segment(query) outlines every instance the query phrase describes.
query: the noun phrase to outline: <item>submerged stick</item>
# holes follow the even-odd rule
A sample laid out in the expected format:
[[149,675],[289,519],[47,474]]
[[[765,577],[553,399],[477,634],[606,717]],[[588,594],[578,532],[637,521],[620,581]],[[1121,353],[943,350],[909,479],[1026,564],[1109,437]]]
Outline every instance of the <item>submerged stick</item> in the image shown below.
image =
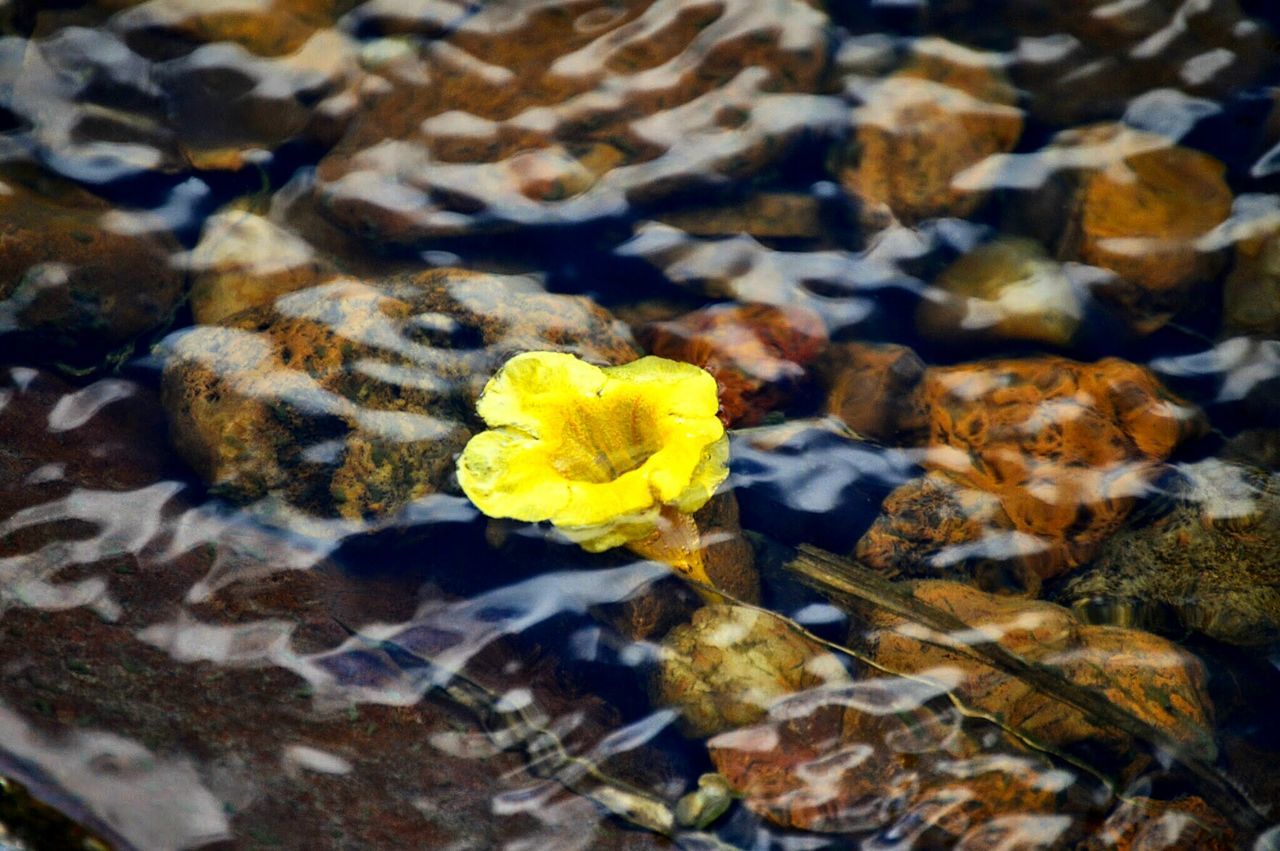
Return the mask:
[[[948,644],[948,649],[965,654],[1032,685],[1045,695],[1087,714],[1163,752],[1202,783],[1205,797],[1225,815],[1229,814],[1240,820],[1241,826],[1257,835],[1270,823],[1248,795],[1214,766],[1183,743],[1118,706],[1099,693],[1069,681],[1052,669],[1027,660],[992,640],[980,643]],[[941,633],[969,632],[973,627],[948,613],[915,598],[879,574],[855,562],[812,546],[801,544],[794,559],[784,564],[784,568],[809,587],[847,604],[870,606]]]

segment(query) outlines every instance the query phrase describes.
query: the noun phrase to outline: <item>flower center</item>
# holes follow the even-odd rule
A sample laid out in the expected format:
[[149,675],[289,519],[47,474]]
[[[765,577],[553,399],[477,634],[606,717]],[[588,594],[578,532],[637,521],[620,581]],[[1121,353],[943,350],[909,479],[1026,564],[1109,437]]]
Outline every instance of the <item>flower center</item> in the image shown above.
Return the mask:
[[595,483],[610,482],[641,466],[662,447],[653,411],[638,398],[625,398],[615,399],[590,399],[566,412],[560,445],[552,455],[552,463],[557,471],[568,480]]

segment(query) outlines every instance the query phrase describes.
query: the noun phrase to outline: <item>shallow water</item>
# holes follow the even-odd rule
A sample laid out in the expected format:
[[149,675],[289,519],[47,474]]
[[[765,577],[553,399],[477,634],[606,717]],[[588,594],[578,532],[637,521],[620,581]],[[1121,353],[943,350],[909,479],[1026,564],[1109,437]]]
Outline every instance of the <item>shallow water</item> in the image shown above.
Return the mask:
[[[1262,0],[899,2],[816,0],[62,0],[0,7],[0,848],[1271,848],[1277,839],[1274,717],[1280,693],[1280,98],[1279,14]],[[514,354],[564,351],[603,366],[653,353],[710,369],[729,431],[729,477],[693,520],[712,592],[623,547],[590,554],[547,525],[486,518],[459,489],[454,463],[482,423],[474,408],[485,382]],[[632,422],[618,447],[567,413],[565,433],[591,446],[571,477],[605,484],[657,452]]]

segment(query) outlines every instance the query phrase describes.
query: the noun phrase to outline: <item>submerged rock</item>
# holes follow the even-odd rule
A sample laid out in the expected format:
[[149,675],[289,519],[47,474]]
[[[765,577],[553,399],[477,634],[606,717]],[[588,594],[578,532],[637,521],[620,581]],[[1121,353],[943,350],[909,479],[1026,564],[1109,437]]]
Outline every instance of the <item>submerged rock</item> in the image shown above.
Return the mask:
[[985,195],[954,184],[957,175],[991,155],[1011,151],[1020,137],[1023,123],[1021,111],[1013,106],[1017,95],[996,65],[995,58],[935,38],[916,43],[915,54],[906,66],[883,79],[850,79],[848,88],[863,101],[852,114],[853,135],[847,146],[834,153],[832,166],[843,186],[870,208],[885,208],[896,218],[907,223],[940,216],[964,217],[974,211]]
[[[193,166],[203,169],[234,169],[268,161],[276,148],[295,139],[325,146],[334,142],[355,108],[360,74],[352,41],[334,28],[315,29],[297,49],[280,55],[257,55],[234,41],[191,41],[181,34],[160,36],[158,45],[147,43],[147,37],[165,29],[140,24],[136,32],[122,24],[123,36],[106,27],[64,26],[27,43],[5,107],[29,126],[22,131],[50,167],[73,178],[98,183],[146,172],[178,172]],[[153,0],[119,15],[121,21],[157,10],[162,0]],[[191,15],[219,13],[208,4],[164,4],[171,10],[180,5]],[[247,4],[220,4],[223,11],[247,11]],[[242,32],[250,35],[257,27],[248,23]]]
[[[1049,603],[987,594],[960,583],[922,580],[913,584],[910,593],[919,600],[956,618],[969,628],[950,639],[960,645],[974,642],[973,634],[983,635],[1017,656],[1053,670],[1074,685],[1098,690],[1113,705],[1207,756],[1215,751],[1212,735],[1212,706],[1205,688],[1205,672],[1199,660],[1167,640],[1139,630],[1081,624],[1068,609]],[[1133,744],[1127,733],[1089,715],[1059,697],[982,661],[980,656],[921,633],[918,626],[896,615],[877,610],[870,618],[874,629],[867,635],[876,665],[898,674],[927,676],[943,670],[949,687],[966,705],[993,716],[999,723],[1039,741],[1060,747],[1091,741],[1103,743],[1124,754]]]
[[768,612],[734,605],[711,605],[695,612],[691,623],[674,628],[663,641],[660,665],[652,689],[655,702],[680,709],[686,731],[702,736],[758,722],[764,718],[770,706],[786,696],[818,686],[848,682],[848,675],[839,660],[817,643],[792,629],[786,621]]
[[[762,724],[719,734],[708,742],[713,763],[752,810],[780,826],[831,833],[879,830],[913,847],[1025,847],[1057,847],[1053,842],[1070,831],[1081,807],[1066,793],[1075,780],[1071,773],[1057,769],[1042,755],[1028,750],[1009,734],[983,722],[965,721],[956,711],[935,712],[921,704],[940,693],[920,683],[902,679],[870,678],[851,684],[802,693],[776,704]],[[1038,822],[1042,829],[1022,834],[1021,817]]]
[[760,598],[760,578],[756,567],[755,552],[741,527],[738,501],[732,490],[719,492],[693,515],[703,567],[713,586],[724,591],[737,600],[756,605]]
[[1005,238],[974,249],[941,273],[916,310],[918,333],[929,339],[961,339],[1025,340],[1063,347],[1070,343],[1084,315],[1083,299],[1071,276],[1072,269],[1050,259],[1037,242],[1023,239]]
[[62,361],[80,367],[97,365],[98,361],[166,323],[182,298],[183,278],[178,266],[179,245],[168,231],[133,232],[124,211],[114,212],[105,201],[77,187],[35,174],[5,173],[0,179],[0,337],[43,360]]
[[271,152],[287,142],[300,141],[323,146],[332,145],[355,113],[361,76],[353,42],[335,29],[319,29],[295,51],[278,57],[260,57],[234,43],[222,41],[204,45],[187,55],[156,64],[154,75],[165,90],[168,120],[188,162],[200,169],[233,169],[267,160]]
[[373,67],[353,129],[318,167],[319,201],[335,220],[374,239],[398,243],[523,224],[573,223],[615,214],[628,206],[701,185],[744,176],[777,158],[791,138],[810,128],[835,122],[840,110],[835,100],[813,96],[826,61],[826,15],[800,0],[761,4],[748,0],[730,0],[711,5],[681,0],[571,3],[556,1],[529,8],[484,4],[471,11],[451,4],[430,4],[396,15],[391,4],[372,4],[358,16],[368,25],[381,18],[383,30],[420,32],[429,39],[401,42]]
[[994,160],[966,175],[966,185],[994,188],[1003,185],[1030,193],[1011,208],[1010,224],[1017,230],[1031,231],[1056,248],[1058,260],[1080,262],[1111,271],[1116,277],[1096,282],[1092,292],[1112,304],[1138,333],[1151,333],[1188,305],[1194,286],[1213,278],[1223,263],[1218,247],[1206,238],[1231,214],[1233,195],[1225,180],[1225,165],[1205,153],[1175,144],[1165,136],[1133,129],[1117,123],[1103,123],[1062,131],[1041,151]]
[[1199,851],[1230,851],[1238,846],[1235,832],[1223,817],[1197,796],[1188,796],[1170,800],[1156,800],[1145,797],[1137,797],[1122,801],[1095,834],[1078,846],[1079,851]]
[[307,241],[268,219],[249,211],[232,207],[211,216],[206,220],[199,242],[191,253],[189,263],[191,278],[190,305],[195,322],[202,324],[213,324],[245,309],[272,304],[277,297],[315,284],[336,274]]
[[344,278],[279,298],[273,304],[245,310],[211,326],[200,326],[178,336],[172,343],[163,383],[174,446],[206,481],[239,500],[253,500],[272,495],[314,514],[359,519],[389,514],[416,498],[451,486],[454,459],[477,425],[473,406],[488,377],[511,355],[530,350],[567,351],[599,364],[622,363],[638,355],[623,326],[587,299],[546,294],[529,280],[447,269],[367,283]]
[[1242,431],[1227,442],[1222,451],[1223,460],[1251,466],[1261,467],[1273,470],[1280,470],[1280,429],[1259,428]]
[[919,576],[955,575],[965,565],[1009,567],[1027,590],[1036,591],[1039,581],[1077,568],[1089,560],[1105,538],[1119,528],[1156,466],[1180,443],[1204,429],[1203,414],[1164,389],[1147,369],[1115,358],[1088,364],[1052,357],[1000,360],[926,369],[918,393],[928,417],[929,431],[922,464],[931,474],[925,479],[906,483],[887,498],[882,515],[857,545],[856,556],[872,567]]
[[1181,467],[1181,481],[1173,487],[1173,508],[1155,521],[1122,530],[1103,545],[1093,565],[1068,581],[1057,598],[1097,617],[1108,611],[1140,621],[1147,617],[1159,622],[1160,609],[1172,613],[1177,624],[1226,643],[1255,646],[1280,640],[1280,474],[1211,460]]
[[1214,158],[1189,148],[1171,146],[1132,155],[1084,178],[1077,197],[1078,211],[1060,243],[1060,253],[1112,270],[1136,289],[1103,287],[1099,295],[1115,300],[1124,312],[1135,320],[1139,330],[1146,330],[1182,308],[1191,285],[1211,277],[1220,264],[1219,258],[1203,251],[1195,242],[1225,220],[1231,211],[1232,194],[1224,179],[1225,166]]
[[1062,126],[1119,116],[1145,95],[1159,93],[1185,97],[1203,104],[1243,89],[1276,63],[1276,40],[1264,22],[1243,12],[1238,0],[1210,0],[1190,6],[1180,0],[1155,0],[1118,6],[1106,0],[1087,0],[1069,6],[1049,0],[1019,1],[1006,4],[1009,12],[1001,16],[1002,34],[1012,30],[1024,34],[1010,71],[1021,88],[1028,92],[1032,112],[1048,123]]
[[818,239],[824,235],[819,199],[812,194],[777,192],[760,192],[749,196],[740,203],[684,208],[659,215],[656,220],[693,236],[706,237],[729,237],[745,234],[758,239]]
[[924,362],[909,347],[892,344],[845,343],[830,346],[818,367],[828,386],[827,411],[839,418],[860,436],[889,443],[913,445],[923,441],[928,435],[928,410],[922,383],[926,369]]
[[971,576],[981,587],[1037,593],[1042,578],[1028,563],[1046,547],[1040,538],[1020,533],[996,493],[963,485],[947,474],[935,471],[901,484],[884,499],[878,516],[854,548],[856,556],[871,567],[909,576]]
[[319,30],[332,27],[342,8],[354,5],[357,0],[269,0],[251,3],[190,0],[98,0],[93,4],[107,10],[120,10],[109,21],[110,28],[121,34],[130,46],[145,54],[171,55],[185,45],[189,50],[196,45],[217,42],[232,42],[259,56],[283,56],[295,53]]
[[652,354],[698,365],[716,377],[721,403],[720,415],[728,427],[740,427],[758,424],[770,412],[786,405],[801,388],[807,377],[806,365],[815,358],[826,342],[826,330],[820,316],[805,308],[750,304],[744,305],[722,304],[691,312],[675,320],[653,323],[641,331],[640,340]]
[[1225,283],[1223,295],[1223,334],[1228,337],[1241,334],[1280,338],[1280,227],[1263,234],[1237,241],[1235,266]]

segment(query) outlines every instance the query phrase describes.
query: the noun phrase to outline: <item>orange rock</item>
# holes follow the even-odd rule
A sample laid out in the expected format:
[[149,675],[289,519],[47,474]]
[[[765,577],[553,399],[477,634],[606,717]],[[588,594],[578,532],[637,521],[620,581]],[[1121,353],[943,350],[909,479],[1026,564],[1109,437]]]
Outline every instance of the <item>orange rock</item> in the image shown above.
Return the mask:
[[1013,105],[1016,94],[988,56],[939,40],[930,40],[919,49],[912,62],[884,80],[866,84],[862,105],[853,112],[854,134],[848,147],[836,153],[832,164],[845,188],[869,205],[886,207],[899,219],[908,223],[937,216],[966,216],[977,207],[984,195],[953,187],[953,177],[990,155],[1011,151],[1022,133],[1022,113]]
[[922,382],[926,368],[922,360],[908,347],[890,344],[843,343],[830,347],[818,367],[829,388],[826,410],[842,419],[856,434],[877,440],[898,443],[918,443],[927,435],[928,417]]
[[[1039,577],[1033,569],[1022,568],[1023,559],[1034,558],[1042,549],[1040,542],[1017,534],[1016,528],[1001,504],[999,497],[985,490],[962,486],[946,475],[934,472],[901,484],[883,502],[880,515],[858,543],[855,553],[860,561],[877,569],[908,575],[937,575],[962,562],[976,562],[977,580],[985,587],[1014,587],[1034,592],[1039,589]],[[1012,562],[1016,581],[1010,583],[1008,577],[982,573],[985,568]]]
[[[1135,331],[1150,334],[1187,306],[1194,285],[1213,278],[1222,265],[1221,253],[1207,236],[1228,218],[1234,198],[1224,178],[1224,165],[1206,154],[1173,144],[1168,138],[1115,123],[1100,123],[1063,131],[1036,154],[1020,155],[1025,169],[1043,172],[1045,182],[1016,206],[1014,227],[1031,230],[1055,247],[1059,260],[1082,262],[1114,272],[1116,277],[1094,286],[1094,292],[1117,307]],[[999,169],[974,181],[977,185],[999,184]]]
[[1189,796],[1170,801],[1161,801],[1142,797],[1123,800],[1100,829],[1079,846],[1080,851],[1209,851],[1228,851],[1238,847],[1235,834],[1225,819],[1198,797]]
[[826,342],[826,330],[820,317],[806,308],[757,304],[740,305],[724,304],[705,308],[671,321],[651,323],[641,334],[641,341],[652,354],[701,366],[717,379],[721,402],[720,416],[728,426],[747,426],[756,424],[769,412],[785,405],[806,377],[805,365],[815,357]]
[[1087,365],[1059,357],[1019,360],[1001,360],[927,369],[922,385],[930,421],[929,450],[922,463],[935,474],[926,483],[908,483],[889,497],[883,514],[858,544],[857,556],[873,567],[934,576],[940,568],[973,559],[1013,562],[1026,587],[1034,590],[1037,578],[1049,578],[1077,567],[1092,558],[1101,542],[1121,525],[1152,469],[1180,443],[1204,430],[1203,414],[1164,389],[1147,369],[1114,358]]
[[1116,301],[1140,331],[1152,330],[1183,306],[1191,284],[1212,276],[1221,263],[1218,257],[1202,251],[1195,242],[1225,220],[1230,213],[1233,196],[1224,179],[1224,165],[1208,155],[1186,148],[1172,146],[1133,155],[1085,178],[1078,197],[1079,213],[1073,228],[1064,239],[1061,252],[1111,270],[1134,287],[1107,287],[1099,294]]
[[[1211,704],[1205,690],[1205,673],[1199,661],[1167,640],[1142,631],[1117,627],[1081,625],[1068,609],[1049,603],[990,595],[958,582],[920,581],[911,590],[916,598],[956,617],[972,630],[987,634],[1001,646],[1024,659],[1056,670],[1067,681],[1100,691],[1110,703],[1206,755],[1212,755]],[[871,637],[875,664],[898,674],[919,674],[940,668],[949,669],[948,687],[968,705],[994,716],[1003,724],[1043,742],[1060,747],[1091,740],[1102,742],[1122,752],[1132,746],[1128,735],[1024,681],[980,661],[968,653],[948,646],[951,641],[972,643],[974,638],[921,635],[919,628],[894,615],[882,612],[872,615],[872,623],[879,628]]]

